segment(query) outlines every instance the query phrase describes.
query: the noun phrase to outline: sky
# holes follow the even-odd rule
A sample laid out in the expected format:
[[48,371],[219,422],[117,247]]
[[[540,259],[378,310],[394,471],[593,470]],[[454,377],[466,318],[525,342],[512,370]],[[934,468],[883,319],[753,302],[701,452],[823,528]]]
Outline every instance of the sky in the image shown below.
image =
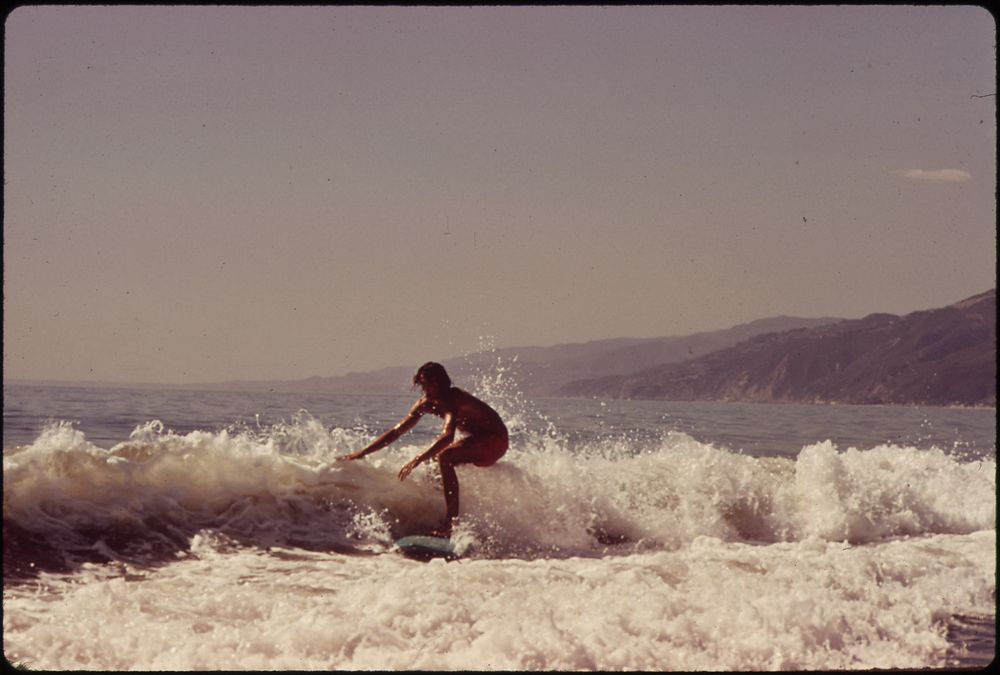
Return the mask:
[[285,7],[34,6],[17,8],[6,18],[4,50],[4,379],[182,383],[305,378],[441,360],[488,347],[537,346],[611,338],[685,335],[779,315],[858,318],[877,311],[900,314],[947,305],[996,286],[996,67],[994,18],[977,6]]

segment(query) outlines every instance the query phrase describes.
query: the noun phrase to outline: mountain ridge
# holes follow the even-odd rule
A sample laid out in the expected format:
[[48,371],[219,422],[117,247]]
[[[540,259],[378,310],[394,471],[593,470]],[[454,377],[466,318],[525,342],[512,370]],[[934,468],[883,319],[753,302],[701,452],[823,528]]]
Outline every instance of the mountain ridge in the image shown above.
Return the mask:
[[[630,373],[645,367],[687,359],[735,344],[751,336],[783,328],[816,326],[841,320],[832,317],[814,318],[776,316],[737,325],[730,328],[678,336],[643,338],[613,338],[553,345],[498,348],[442,359],[442,363],[456,382],[463,383],[483,372],[491,372],[502,362],[510,365],[522,393],[534,396],[557,396],[565,383],[591,374],[610,375]],[[234,381],[194,385],[199,388],[265,389],[290,392],[388,394],[409,392],[412,375],[420,363],[324,377],[318,376],[295,380],[267,381]]]
[[[503,372],[521,394],[532,396],[590,397],[725,401],[991,406],[996,405],[996,288],[939,308],[912,312],[902,316],[877,312],[859,319],[770,317],[724,329],[677,336],[645,338],[613,338],[553,345],[490,349],[441,360],[461,387]],[[170,389],[334,393],[377,395],[410,393],[410,381],[418,363],[326,377],[318,376],[293,380],[268,380],[178,384],[101,383],[8,381],[4,384],[49,384],[63,386],[149,387]]]
[[995,406],[996,400],[996,290],[992,289],[941,308],[917,311],[902,316],[880,313],[820,326],[759,335],[738,344],[686,362],[666,364],[627,375],[581,379],[562,386],[560,395],[663,400],[713,400],[766,402]]

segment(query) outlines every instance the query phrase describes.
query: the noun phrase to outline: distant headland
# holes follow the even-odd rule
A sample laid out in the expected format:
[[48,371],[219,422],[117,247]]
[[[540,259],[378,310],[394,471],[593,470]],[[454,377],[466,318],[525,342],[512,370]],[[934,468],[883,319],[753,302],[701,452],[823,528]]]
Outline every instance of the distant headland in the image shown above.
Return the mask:
[[[780,317],[763,319],[722,330],[659,338],[620,338],[549,346],[492,349],[441,360],[458,383],[470,386],[477,379],[496,377],[498,364],[514,387],[526,396],[587,397],[684,401],[732,401],[996,407],[996,292],[995,288],[947,306],[898,316],[879,312],[860,319]],[[338,376],[275,381],[241,381],[180,385],[48,382],[39,384],[75,386],[159,387],[173,389],[296,392],[306,393],[409,394],[412,373],[418,363]]]

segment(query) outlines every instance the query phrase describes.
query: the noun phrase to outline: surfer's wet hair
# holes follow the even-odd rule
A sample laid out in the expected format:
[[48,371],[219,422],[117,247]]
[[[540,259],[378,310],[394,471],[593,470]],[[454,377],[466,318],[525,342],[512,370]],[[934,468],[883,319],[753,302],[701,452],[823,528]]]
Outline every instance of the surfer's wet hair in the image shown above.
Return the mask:
[[451,380],[445,369],[440,363],[434,362],[427,362],[421,366],[413,377],[413,385],[417,386],[424,382],[429,382],[433,381],[439,383],[443,388],[447,388],[451,387]]

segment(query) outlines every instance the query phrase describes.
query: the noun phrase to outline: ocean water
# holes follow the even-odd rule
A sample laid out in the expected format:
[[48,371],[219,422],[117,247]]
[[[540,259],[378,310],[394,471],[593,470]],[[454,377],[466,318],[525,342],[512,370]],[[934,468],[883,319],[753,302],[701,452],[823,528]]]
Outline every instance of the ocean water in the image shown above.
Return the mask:
[[458,561],[415,562],[392,551],[394,538],[438,525],[444,506],[435,466],[421,465],[405,483],[395,478],[399,468],[435,437],[439,424],[428,418],[394,446],[355,463],[335,462],[335,456],[359,449],[406,413],[410,397],[4,386],[4,652],[7,659],[39,669],[245,669],[784,670],[978,667],[991,662],[995,649],[996,521],[996,431],[994,410],[540,399],[525,398],[510,373],[500,368],[463,385],[495,406],[511,428],[512,448],[493,468],[460,467],[462,522],[454,537],[464,554]]

